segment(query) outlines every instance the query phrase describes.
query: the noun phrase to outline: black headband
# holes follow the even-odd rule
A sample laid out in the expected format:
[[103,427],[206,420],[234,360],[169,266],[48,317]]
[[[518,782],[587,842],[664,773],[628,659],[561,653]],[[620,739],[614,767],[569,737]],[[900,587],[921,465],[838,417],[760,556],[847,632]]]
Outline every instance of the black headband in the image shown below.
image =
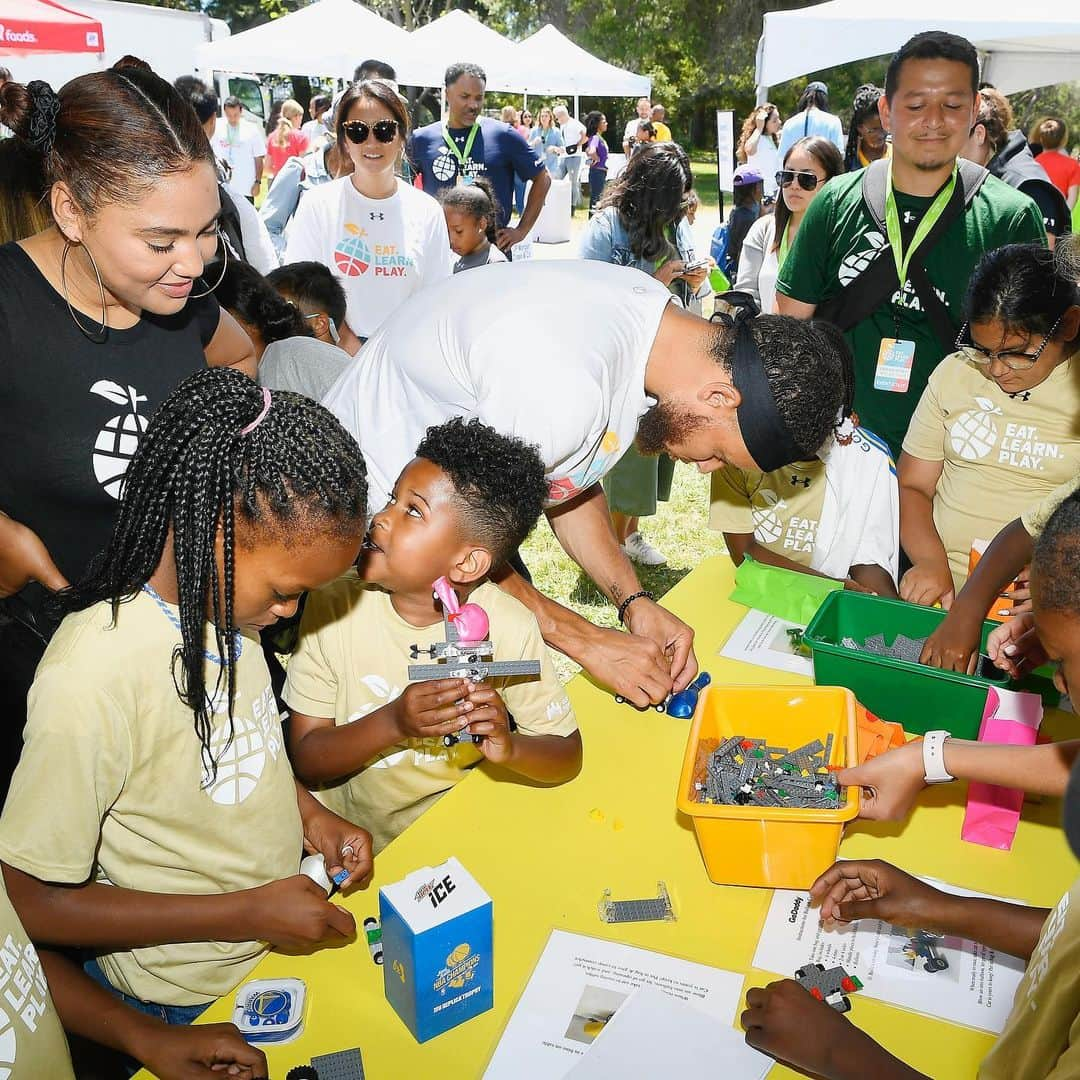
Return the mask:
[[743,440],[758,469],[769,472],[795,462],[808,460],[814,457],[796,443],[778,410],[752,330],[752,323],[759,313],[753,298],[748,293],[728,292],[721,298],[735,309],[734,315],[719,312],[714,317],[733,330],[735,335],[731,366],[733,383],[740,393],[741,402],[736,411]]

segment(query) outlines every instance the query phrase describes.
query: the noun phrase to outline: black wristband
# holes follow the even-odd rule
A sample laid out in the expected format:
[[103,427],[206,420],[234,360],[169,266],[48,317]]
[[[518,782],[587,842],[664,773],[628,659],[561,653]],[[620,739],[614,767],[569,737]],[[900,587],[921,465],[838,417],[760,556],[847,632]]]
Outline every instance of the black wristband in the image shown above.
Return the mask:
[[624,623],[624,617],[627,610],[631,603],[640,598],[647,598],[653,601],[655,598],[651,592],[647,590],[642,590],[632,594],[624,599],[618,606],[618,619],[620,623]]

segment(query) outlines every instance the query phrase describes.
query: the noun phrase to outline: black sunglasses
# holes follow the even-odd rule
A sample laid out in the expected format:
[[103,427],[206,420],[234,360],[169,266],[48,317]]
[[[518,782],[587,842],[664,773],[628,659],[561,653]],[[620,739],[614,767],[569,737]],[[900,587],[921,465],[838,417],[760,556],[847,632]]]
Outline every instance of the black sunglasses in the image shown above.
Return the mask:
[[371,125],[363,121],[351,121],[344,123],[342,127],[347,138],[354,144],[363,144],[368,138],[369,134],[373,133],[377,141],[384,144],[392,143],[399,131],[399,122],[392,119],[383,119]]
[[804,191],[812,191],[823,181],[813,173],[808,171],[783,170],[776,173],[775,180],[779,187],[787,187],[796,182]]

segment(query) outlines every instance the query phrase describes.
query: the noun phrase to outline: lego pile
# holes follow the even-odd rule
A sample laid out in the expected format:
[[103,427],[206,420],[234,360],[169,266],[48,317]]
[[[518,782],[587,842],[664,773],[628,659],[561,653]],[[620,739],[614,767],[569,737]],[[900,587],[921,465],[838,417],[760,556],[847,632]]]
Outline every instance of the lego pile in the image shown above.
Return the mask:
[[830,733],[824,745],[819,739],[793,750],[768,745],[765,740],[734,736],[720,743],[707,758],[704,779],[694,784],[700,801],[707,804],[746,805],[808,809],[836,809],[844,804],[842,790],[828,766],[834,737]]
[[861,645],[853,637],[844,637],[841,642],[842,647],[852,650],[861,651],[908,662],[918,664],[927,638],[911,638],[904,635],[897,635],[892,645],[886,645],[884,635],[878,634],[867,638]]

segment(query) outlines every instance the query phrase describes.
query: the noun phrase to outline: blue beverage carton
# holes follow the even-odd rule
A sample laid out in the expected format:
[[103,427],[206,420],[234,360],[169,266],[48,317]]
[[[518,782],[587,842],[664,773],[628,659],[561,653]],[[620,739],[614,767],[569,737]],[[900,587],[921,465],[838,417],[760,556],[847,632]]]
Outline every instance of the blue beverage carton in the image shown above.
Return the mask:
[[493,1007],[493,901],[455,857],[438,866],[418,869],[399,882],[379,889],[384,959],[384,986],[386,997],[418,1042],[424,1042]]

